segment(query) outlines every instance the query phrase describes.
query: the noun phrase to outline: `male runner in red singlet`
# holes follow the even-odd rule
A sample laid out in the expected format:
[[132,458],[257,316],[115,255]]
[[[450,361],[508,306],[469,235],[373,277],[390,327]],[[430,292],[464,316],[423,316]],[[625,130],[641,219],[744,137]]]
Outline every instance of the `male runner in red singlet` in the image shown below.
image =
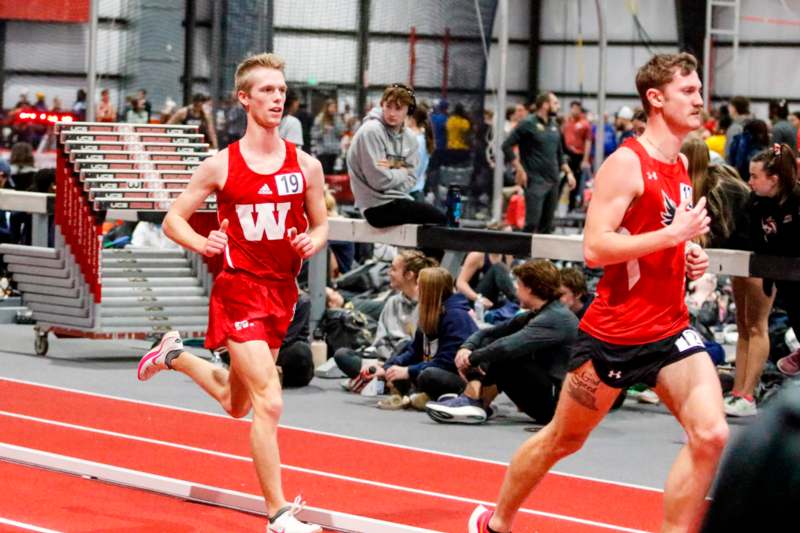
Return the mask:
[[[248,114],[248,127],[242,139],[202,162],[185,190],[176,200],[164,219],[163,229],[168,236],[188,250],[210,256],[224,253],[224,270],[216,277],[211,295],[206,348],[215,349],[226,345],[230,355],[230,370],[224,370],[183,350],[178,332],[169,332],[139,363],[138,378],[145,381],[163,369],[177,370],[191,377],[232,416],[240,419],[253,409],[250,442],[253,460],[269,514],[268,533],[318,533],[322,528],[298,521],[295,517],[301,506],[299,496],[293,505],[287,505],[281,486],[280,462],[276,431],[282,408],[281,388],[274,361],[293,315],[297,294],[296,278],[303,260],[317,252],[326,242],[328,230],[323,190],[323,175],[320,162],[281,139],[278,134],[286,91],[283,60],[273,54],[260,54],[245,59],[238,67],[235,76],[238,99]],[[210,194],[217,194],[219,228],[205,237],[195,232],[187,221]]]
[[610,408],[622,389],[637,383],[648,383],[674,414],[689,437],[672,468],[664,492],[663,532],[686,532],[698,521],[728,435],[719,380],[699,335],[690,328],[684,299],[685,278],[700,278],[708,264],[706,253],[688,241],[709,231],[704,197],[692,208],[692,189],[685,157],[678,152],[685,136],[702,125],[701,112],[703,103],[696,59],[687,53],[657,55],[639,69],[635,82],[649,121],[642,137],[631,139],[605,161],[598,173],[586,223],[583,248],[588,266],[605,268],[596,297],[583,318],[553,421],[520,447],[508,468],[495,512],[478,507],[470,518],[469,533],[510,532],[513,518],[530,492],[556,462],[579,449]]

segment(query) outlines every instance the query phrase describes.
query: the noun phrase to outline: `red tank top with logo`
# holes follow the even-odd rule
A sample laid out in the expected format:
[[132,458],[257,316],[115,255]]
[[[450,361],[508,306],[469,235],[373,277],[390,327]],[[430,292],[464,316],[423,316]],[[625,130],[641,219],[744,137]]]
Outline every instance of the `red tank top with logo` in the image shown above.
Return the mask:
[[307,181],[298,163],[295,145],[284,141],[286,153],[283,164],[279,170],[271,174],[259,174],[252,170],[242,158],[238,141],[228,145],[228,175],[224,188],[217,193],[218,215],[219,222],[228,218],[228,243],[224,253],[224,269],[244,271],[264,281],[282,282],[293,281],[299,272],[302,260],[291,246],[287,233],[290,228],[296,228],[298,233],[306,231],[308,227],[304,204]]
[[[685,302],[685,244],[661,250],[627,262],[606,266],[597,288],[597,295],[579,324],[581,329],[604,342],[622,345],[636,345],[649,343],[674,335],[689,325],[687,308]],[[622,145],[632,151],[639,157],[644,188],[643,193],[631,203],[618,229],[619,233],[634,235],[655,231],[671,224],[682,198],[692,198],[691,182],[681,158],[672,165],[651,158],[638,140],[631,138]]]

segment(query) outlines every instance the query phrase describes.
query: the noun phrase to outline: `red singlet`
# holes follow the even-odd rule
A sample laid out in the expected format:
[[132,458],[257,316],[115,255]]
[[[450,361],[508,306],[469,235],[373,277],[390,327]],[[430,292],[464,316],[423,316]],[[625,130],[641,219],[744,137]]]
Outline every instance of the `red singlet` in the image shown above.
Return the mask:
[[296,228],[298,233],[306,232],[308,225],[304,204],[307,181],[298,163],[295,145],[284,141],[286,152],[284,163],[278,171],[272,174],[259,174],[251,170],[243,159],[237,141],[228,146],[228,176],[225,186],[217,195],[219,221],[229,219],[228,244],[224,253],[225,269],[245,271],[264,281],[294,281],[303,262],[291,246],[286,231],[291,228]]
[[[581,321],[580,329],[604,342],[621,345],[640,345],[660,340],[677,333],[689,325],[688,314],[684,299],[685,283],[685,266],[684,243],[675,247],[664,249],[630,261],[606,266],[597,288],[597,295]],[[622,146],[631,150],[639,157],[644,185],[643,194],[631,203],[617,231],[624,234],[636,235],[661,229],[671,223],[682,198],[692,198],[692,185],[686,169],[680,158],[675,164],[668,164],[651,158],[639,141],[631,137]]]

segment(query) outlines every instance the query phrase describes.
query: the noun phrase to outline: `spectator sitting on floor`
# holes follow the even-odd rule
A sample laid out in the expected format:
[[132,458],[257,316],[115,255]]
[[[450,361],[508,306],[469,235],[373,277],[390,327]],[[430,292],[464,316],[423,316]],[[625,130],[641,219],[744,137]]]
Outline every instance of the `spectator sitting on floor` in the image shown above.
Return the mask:
[[408,223],[419,223],[445,224],[446,220],[445,214],[433,206],[426,203],[414,201],[409,193],[417,183],[416,169],[419,164],[419,147],[414,133],[404,126],[409,110],[417,106],[412,88],[399,84],[393,84],[385,89],[379,107],[370,111],[360,128],[356,131],[347,154],[347,166],[356,206],[363,212],[364,217],[371,226],[380,228]]
[[296,306],[294,315],[281,345],[276,363],[282,372],[282,386],[287,387],[302,387],[308,385],[313,377],[314,371],[312,352],[309,342],[310,314],[311,303],[307,294],[300,292]]
[[[510,274],[511,256],[480,252],[469,252],[466,257],[456,281],[456,289],[473,303],[474,308],[483,310],[498,309],[508,302],[516,303],[517,297]],[[478,319],[483,321],[482,313],[478,313]]]
[[561,290],[562,294],[560,300],[566,307],[576,315],[578,319],[581,319],[594,298],[594,294],[590,293],[588,290],[585,277],[583,273],[580,269],[572,267],[566,267],[561,269],[560,273],[561,277]]
[[[397,292],[388,298],[380,314],[374,340],[371,346],[367,347],[362,353],[350,348],[340,348],[334,355],[337,366],[350,378],[354,379],[364,370],[372,366],[378,366],[404,348],[417,328],[418,315],[417,310],[417,278],[422,269],[437,266],[436,261],[425,256],[422,252],[415,250],[406,250],[401,252],[393,259],[388,277],[391,288]],[[349,389],[354,390],[353,386],[364,381],[352,381]]]
[[[386,409],[399,409],[410,405],[421,410],[430,398],[438,398],[445,393],[460,393],[466,383],[457,372],[454,360],[457,349],[478,328],[470,315],[468,302],[464,296],[453,292],[453,278],[447,270],[439,267],[420,270],[418,283],[419,297],[419,323],[413,341],[399,354],[389,359],[383,368],[374,368],[374,375],[385,379],[395,393],[391,397],[380,401],[378,407]],[[413,386],[415,394],[408,396]]]
[[452,399],[427,403],[427,412],[432,419],[438,422],[475,424],[485,422],[489,415],[491,402],[499,392],[505,392],[520,410],[542,425],[548,423],[554,414],[562,382],[566,373],[570,346],[577,336],[578,318],[559,301],[561,281],[558,269],[549,260],[532,260],[514,268],[514,273],[517,277],[517,294],[522,307],[529,310],[504,323],[476,332],[462,343],[455,360],[459,372],[469,381],[462,395]]

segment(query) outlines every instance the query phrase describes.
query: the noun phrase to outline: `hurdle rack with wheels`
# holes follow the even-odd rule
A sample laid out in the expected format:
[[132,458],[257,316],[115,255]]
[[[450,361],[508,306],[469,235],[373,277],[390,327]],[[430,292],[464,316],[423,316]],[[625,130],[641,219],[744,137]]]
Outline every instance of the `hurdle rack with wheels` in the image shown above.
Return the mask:
[[[32,312],[35,323],[34,349],[37,354],[45,356],[49,347],[48,335],[105,339],[157,339],[168,330],[177,329],[186,340],[205,337],[211,277],[204,258],[180,249],[139,248],[103,249],[101,227],[106,219],[160,221],[171,203],[186,186],[193,171],[210,153],[196,126],[99,123],[58,123],[58,140],[54,240],[52,248],[41,246],[0,245],[0,250],[25,304]],[[196,220],[215,221],[216,200],[211,196],[200,209]]]

